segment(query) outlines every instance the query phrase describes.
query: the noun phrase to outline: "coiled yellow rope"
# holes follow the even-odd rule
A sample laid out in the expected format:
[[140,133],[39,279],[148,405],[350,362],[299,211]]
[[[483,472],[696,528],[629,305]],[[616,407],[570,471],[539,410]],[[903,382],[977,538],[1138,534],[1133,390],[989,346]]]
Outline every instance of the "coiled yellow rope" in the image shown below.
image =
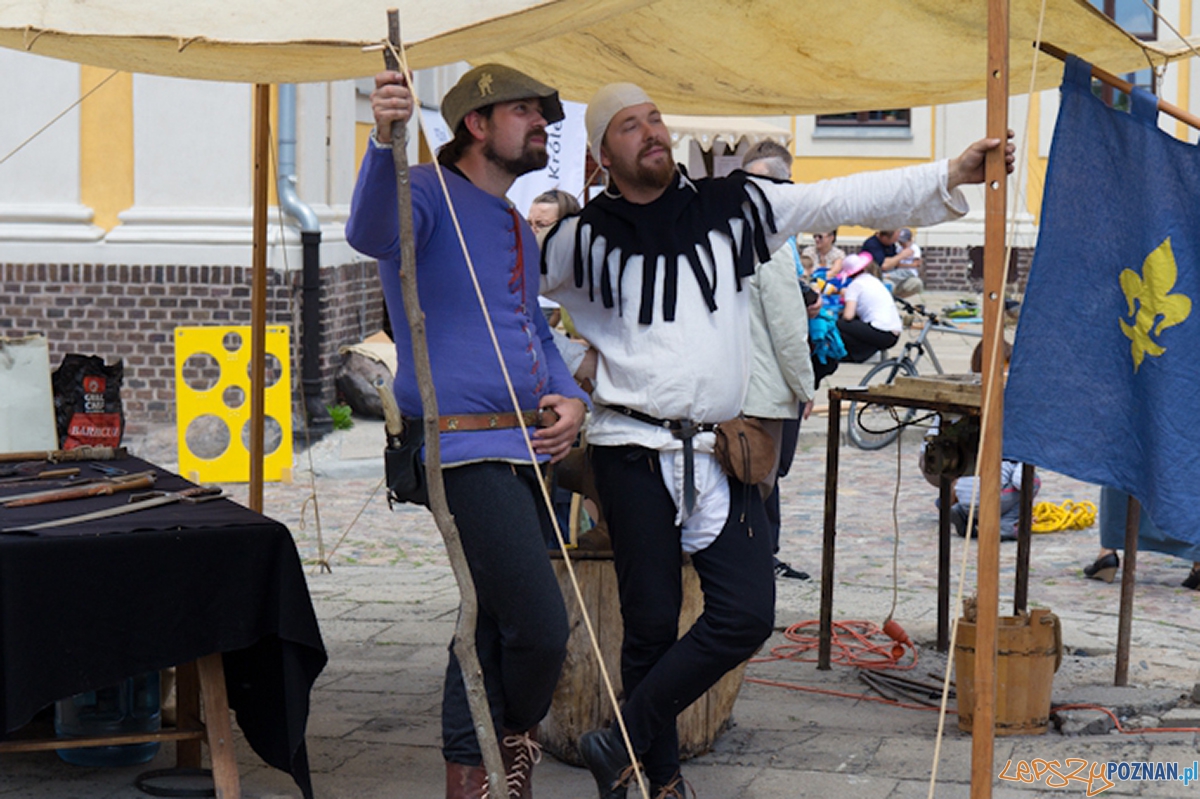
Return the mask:
[[1048,533],[1069,530],[1080,530],[1092,526],[1096,520],[1097,510],[1095,503],[1087,501],[1080,502],[1066,501],[1060,506],[1050,502],[1038,502],[1033,509],[1032,533]]

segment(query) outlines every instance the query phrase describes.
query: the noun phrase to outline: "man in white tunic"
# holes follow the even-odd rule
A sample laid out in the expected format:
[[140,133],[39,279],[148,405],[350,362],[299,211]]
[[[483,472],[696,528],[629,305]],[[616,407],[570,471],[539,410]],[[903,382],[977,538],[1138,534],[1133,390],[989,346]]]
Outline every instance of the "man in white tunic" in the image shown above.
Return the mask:
[[[668,131],[654,102],[633,83],[602,87],[588,106],[586,117],[592,155],[609,173],[608,189],[576,216],[561,221],[544,243],[542,293],[561,303],[599,355],[588,438],[597,486],[612,539],[625,632],[621,663],[625,702],[621,712],[656,799],[682,796],[675,717],[731,669],[751,655],[771,633],[775,619],[772,545],[759,492],[724,474],[713,456],[713,425],[736,417],[743,405],[751,365],[746,277],[791,235],[803,230],[831,230],[846,223],[886,229],[909,225],[926,226],[964,214],[968,208],[956,186],[982,180],[984,152],[1001,145],[1000,140],[981,140],[950,161],[806,184],[786,184],[737,172],[727,178],[691,181],[673,162]],[[631,774],[630,761],[616,729],[585,733],[579,750],[597,782],[601,799],[623,799]],[[704,613],[681,639],[676,631],[682,594],[680,565],[683,553],[690,555],[704,590]]]

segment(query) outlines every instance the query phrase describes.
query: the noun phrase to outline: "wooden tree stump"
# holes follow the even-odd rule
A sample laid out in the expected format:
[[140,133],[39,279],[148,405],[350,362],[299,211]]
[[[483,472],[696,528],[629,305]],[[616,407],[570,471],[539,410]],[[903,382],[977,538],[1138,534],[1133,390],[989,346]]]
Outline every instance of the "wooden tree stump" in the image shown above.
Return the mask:
[[[614,716],[565,565],[557,552],[551,552],[552,561],[565,600],[571,629],[566,659],[550,711],[540,725],[539,739],[545,749],[564,762],[583,766],[577,747],[579,737],[585,732],[610,725]],[[571,557],[589,615],[592,619],[609,674],[619,699],[621,695],[620,656],[623,627],[620,611],[616,574],[611,554],[574,551]],[[727,674],[703,696],[680,714],[677,720],[681,758],[686,759],[706,753],[728,725],[746,667],[744,662]],[[679,628],[682,635],[704,610],[699,578],[691,564],[683,565],[683,598]]]

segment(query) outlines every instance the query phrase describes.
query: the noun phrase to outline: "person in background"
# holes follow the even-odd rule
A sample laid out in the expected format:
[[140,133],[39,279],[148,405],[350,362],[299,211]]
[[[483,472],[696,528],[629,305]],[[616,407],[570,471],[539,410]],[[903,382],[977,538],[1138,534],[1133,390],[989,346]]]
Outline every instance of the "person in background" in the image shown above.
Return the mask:
[[896,233],[900,260],[896,267],[883,275],[884,281],[892,290],[894,296],[898,298],[908,298],[923,292],[924,285],[919,273],[923,263],[920,247],[913,240],[912,230],[908,228],[901,228]]
[[[1002,459],[1000,478],[1000,540],[1005,541],[1017,540],[1024,463]],[[978,506],[979,498],[973,473],[958,478],[953,482],[951,493],[952,504],[949,511],[949,518],[955,532],[961,537],[966,537],[968,520],[971,512],[972,500],[976,503],[972,537],[977,538],[978,528]],[[929,441],[938,435],[943,419],[939,415],[922,442],[920,453],[921,471],[931,485],[939,487],[939,476],[926,471],[925,451]],[[974,374],[981,374],[984,346],[982,342],[974,348],[971,361],[971,369]],[[1003,345],[1005,373],[1012,356],[1012,344],[1005,340]],[[1040,489],[1041,481],[1035,476],[1031,494],[1036,497]],[[947,424],[956,421],[955,417],[948,420]]]
[[[865,240],[862,246],[862,252],[870,254],[881,273],[880,278],[889,281],[889,286],[896,290],[895,296],[903,298],[919,292],[924,288],[915,270],[902,267],[902,261],[907,258],[912,258],[914,254],[910,229],[908,243],[901,244],[897,230],[879,230],[876,234]],[[893,273],[899,269],[903,279]]]
[[[778,558],[781,523],[778,475],[789,470],[801,419],[809,417],[815,392],[811,356],[808,339],[808,311],[796,272],[793,245],[784,244],[749,278],[750,319],[752,367],[743,413],[760,421],[775,442],[775,466],[759,488],[764,498],[774,544],[774,568],[777,576],[795,579],[807,579],[809,575],[792,567]],[[764,140],[751,147],[744,157],[743,168],[750,174],[790,181],[792,156],[785,147],[771,140]],[[782,462],[784,438],[790,432],[791,445],[786,464]]]
[[[1095,561],[1083,569],[1086,577],[1111,583],[1120,564],[1118,550],[1124,549],[1126,520],[1129,498],[1127,493],[1116,488],[1102,487],[1099,510],[1101,549]],[[1143,507],[1139,516],[1138,549],[1166,553],[1190,560],[1193,564],[1190,572],[1180,585],[1191,590],[1200,590],[1200,546],[1175,537],[1154,523]]]
[[862,363],[876,353],[896,345],[902,330],[902,322],[892,295],[878,277],[871,256],[864,252],[846,257],[839,277],[849,281],[842,291],[844,306],[837,323],[847,354],[844,360],[855,363]]
[[537,238],[539,246],[546,235],[563,217],[580,213],[581,206],[574,196],[559,189],[551,189],[537,196],[531,204],[528,214],[527,219]]
[[840,270],[846,254],[842,249],[836,246],[837,229],[826,232],[820,232],[812,234],[814,243],[805,247],[801,252],[800,256],[805,271],[803,277],[811,281],[817,279],[828,279],[836,275]]

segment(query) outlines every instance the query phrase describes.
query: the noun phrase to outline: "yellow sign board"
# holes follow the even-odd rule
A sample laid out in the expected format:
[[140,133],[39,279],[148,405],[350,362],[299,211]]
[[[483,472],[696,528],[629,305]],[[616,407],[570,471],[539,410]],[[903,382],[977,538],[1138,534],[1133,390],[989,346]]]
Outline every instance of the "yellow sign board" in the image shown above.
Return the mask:
[[[247,326],[181,327],[175,329],[175,384],[179,473],[194,482],[247,482],[249,478],[251,328]],[[264,480],[291,482],[293,464],[289,327],[280,325],[266,327],[265,433]]]

